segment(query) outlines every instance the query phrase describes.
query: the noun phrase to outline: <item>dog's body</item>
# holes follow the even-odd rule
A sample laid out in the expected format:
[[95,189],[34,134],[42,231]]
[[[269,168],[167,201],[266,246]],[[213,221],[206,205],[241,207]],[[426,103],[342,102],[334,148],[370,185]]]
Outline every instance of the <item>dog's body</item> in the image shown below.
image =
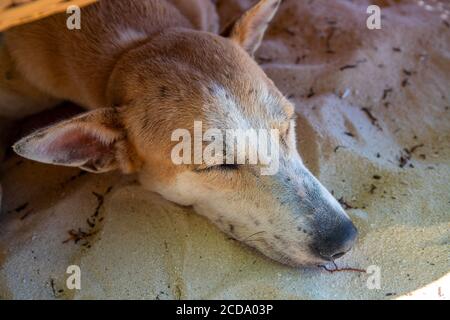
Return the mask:
[[[348,217],[336,201],[303,165],[296,149],[293,106],[286,100],[251,57],[259,45],[269,22],[279,6],[279,0],[262,0],[235,23],[228,39],[217,35],[218,19],[213,4],[208,0],[104,0],[82,10],[81,30],[69,30],[65,27],[67,16],[62,14],[10,30],[5,35],[6,46],[3,50],[0,66],[10,71],[10,79],[0,81],[0,115],[7,117],[25,116],[51,106],[62,100],[70,100],[92,111],[38,132],[19,141],[14,151],[28,158],[47,163],[79,167],[92,172],[103,172],[118,169],[125,173],[137,172],[143,186],[181,205],[191,205],[201,214],[207,217],[224,231],[258,249],[274,259],[293,265],[319,263],[336,258],[350,249],[356,237],[356,230]],[[175,165],[171,160],[171,133],[178,128],[192,129],[195,120],[201,120],[206,126],[220,129],[239,128],[278,129],[281,134],[282,145],[279,172],[273,176],[261,176],[256,165],[233,166]],[[248,237],[257,234],[257,239]]]
[[[205,31],[217,32],[218,26],[218,19],[210,1],[194,0],[150,1],[114,1],[108,0],[81,10],[82,29],[70,31],[65,27],[68,15],[60,14],[26,25],[14,28],[5,34],[7,49],[12,57],[20,76],[24,77],[21,84],[30,93],[20,92],[20,98],[24,99],[28,97],[38,103],[42,99],[45,107],[57,103],[62,100],[70,100],[88,109],[103,108],[112,104],[108,99],[111,95],[107,89],[108,82],[114,67],[124,53],[155,36],[159,33],[170,28],[183,28],[192,29],[197,26]],[[35,113],[36,110],[23,103],[24,108],[19,111],[17,107],[10,113],[13,117]],[[183,3],[182,12],[173,4]],[[4,115],[4,109],[11,106],[1,106],[0,115]],[[187,9],[193,9],[200,14],[196,16]]]

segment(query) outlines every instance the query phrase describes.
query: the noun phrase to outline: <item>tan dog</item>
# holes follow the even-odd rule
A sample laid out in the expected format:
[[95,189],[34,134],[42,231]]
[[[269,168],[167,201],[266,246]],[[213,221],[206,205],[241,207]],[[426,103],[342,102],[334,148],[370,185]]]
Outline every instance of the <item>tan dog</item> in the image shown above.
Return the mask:
[[[258,249],[269,257],[291,265],[320,264],[340,257],[352,247],[356,237],[356,229],[340,205],[304,166],[296,149],[294,108],[251,57],[260,44],[267,27],[279,7],[280,0],[261,0],[230,28],[227,38],[217,35],[217,17],[214,6],[207,0],[103,0],[82,10],[81,30],[67,30],[65,13],[27,25],[14,28],[5,34],[7,52],[3,52],[3,63],[15,70],[15,88],[8,83],[0,86],[0,112],[5,116],[21,116],[40,110],[63,100],[69,100],[93,111],[36,132],[15,144],[14,150],[24,157],[46,163],[77,167],[97,173],[118,169],[125,173],[137,173],[143,186],[178,204],[194,207],[198,213],[207,217],[226,233]],[[278,173],[270,176],[260,175],[260,165],[175,165],[171,159],[171,151],[175,144],[171,139],[172,132],[180,127],[192,130],[194,121],[202,121],[205,128],[247,128],[278,129],[281,135]]]

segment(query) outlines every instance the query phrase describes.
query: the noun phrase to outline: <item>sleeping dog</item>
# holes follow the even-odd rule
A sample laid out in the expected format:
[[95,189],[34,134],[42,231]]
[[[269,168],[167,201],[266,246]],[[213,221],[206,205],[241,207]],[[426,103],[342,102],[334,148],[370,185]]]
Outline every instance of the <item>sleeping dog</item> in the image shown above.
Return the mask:
[[[303,164],[296,148],[295,117],[294,107],[282,94],[253,59],[269,23],[276,14],[281,0],[260,0],[222,34],[218,35],[218,16],[210,0],[103,0],[81,10],[81,30],[68,30],[66,26],[67,15],[61,14],[7,30],[0,56],[0,69],[12,70],[13,78],[0,80],[0,115],[5,118],[16,118],[35,113],[67,99],[85,108],[87,112],[33,133],[17,142],[13,149],[23,157],[49,164],[76,167],[95,173],[119,170],[125,174],[135,173],[143,187],[155,192],[178,204],[192,207],[232,237],[254,247],[273,259],[293,266],[324,263],[339,258],[351,249],[357,236],[356,228],[340,205]],[[203,130],[215,127],[219,130],[252,128],[279,131],[278,170],[269,176],[261,173],[262,163],[174,163],[171,155],[176,142],[171,139],[173,132],[181,127],[191,131],[195,121],[201,121]]]

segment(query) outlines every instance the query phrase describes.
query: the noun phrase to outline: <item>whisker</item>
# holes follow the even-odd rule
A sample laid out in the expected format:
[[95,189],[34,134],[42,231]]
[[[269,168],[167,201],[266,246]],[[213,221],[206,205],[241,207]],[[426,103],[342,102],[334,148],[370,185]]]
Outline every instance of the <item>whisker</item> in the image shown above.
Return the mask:
[[245,241],[243,242],[247,241],[252,237],[259,234],[265,233],[267,231],[261,231],[257,232],[249,236],[243,240],[241,241]]

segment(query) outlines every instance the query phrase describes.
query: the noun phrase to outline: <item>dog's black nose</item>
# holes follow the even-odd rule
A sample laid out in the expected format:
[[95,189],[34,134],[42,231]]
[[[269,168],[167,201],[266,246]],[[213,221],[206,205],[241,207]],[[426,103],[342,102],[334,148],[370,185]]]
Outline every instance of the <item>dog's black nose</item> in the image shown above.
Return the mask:
[[327,260],[334,260],[340,258],[352,248],[356,240],[358,232],[356,228],[350,220],[346,220],[341,222],[334,227],[328,231],[322,232],[322,238],[317,239],[314,247],[320,256]]

